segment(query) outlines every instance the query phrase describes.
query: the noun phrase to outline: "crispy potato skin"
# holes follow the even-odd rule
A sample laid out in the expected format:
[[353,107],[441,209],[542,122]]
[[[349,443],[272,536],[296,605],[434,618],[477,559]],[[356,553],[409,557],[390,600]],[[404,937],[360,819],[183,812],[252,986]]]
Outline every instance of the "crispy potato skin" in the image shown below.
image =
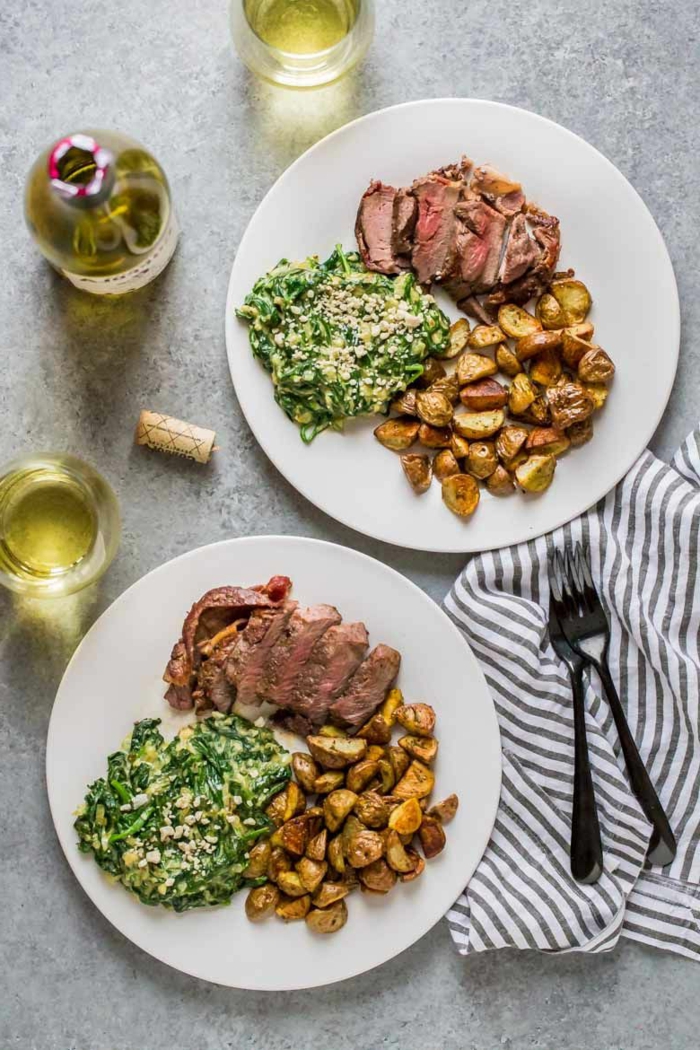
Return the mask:
[[402,417],[400,418],[387,420],[374,430],[374,435],[381,444],[385,447],[395,451],[402,451],[414,444],[418,436],[420,424],[417,420]]
[[425,868],[425,860],[416,851],[409,847],[406,847],[406,853],[413,861],[415,858],[415,866],[413,870],[400,876],[400,880],[403,882],[407,882],[412,881],[419,877],[423,872]]
[[529,456],[515,471],[515,477],[518,484],[525,492],[534,493],[544,492],[552,482],[556,465],[556,458],[552,455],[534,455]]
[[507,496],[515,491],[515,487],[511,476],[508,471],[502,464],[498,464],[493,473],[487,478],[486,485],[488,491],[495,496]]
[[563,431],[575,423],[580,422],[590,416],[594,410],[594,403],[580,383],[574,382],[567,382],[547,388],[546,397],[554,425]]
[[496,379],[488,378],[476,382],[462,388],[459,395],[461,402],[471,411],[482,411],[502,408],[507,404],[508,394],[504,387]]
[[358,798],[356,793],[346,788],[342,788],[332,792],[324,798],[323,813],[326,826],[329,831],[334,832],[339,829],[348,815],[352,810]]
[[410,756],[428,764],[435,760],[437,755],[439,746],[438,742],[434,737],[428,738],[412,735],[408,735],[399,739],[399,746],[403,748]]
[[307,736],[307,744],[312,755],[324,769],[333,770],[340,770],[365,757],[367,741],[355,738],[335,737],[326,737],[319,735]]
[[259,921],[273,914],[280,901],[280,892],[277,886],[269,882],[261,886],[251,889],[246,899],[245,906],[246,917],[253,922]]
[[386,894],[395,886],[397,879],[396,872],[392,869],[384,858],[379,858],[370,864],[363,867],[358,874],[362,887],[374,893]]
[[555,297],[549,292],[543,294],[538,300],[536,306],[536,315],[545,329],[551,330],[565,327],[566,323],[566,318],[563,309]]
[[418,799],[414,797],[410,797],[391,810],[388,822],[388,826],[400,834],[408,834],[413,835],[418,829],[422,821],[423,815]]
[[339,899],[324,909],[312,908],[305,917],[307,927],[317,934],[326,935],[337,932],[347,923],[348,911],[344,899]]
[[426,390],[418,392],[416,399],[417,414],[421,421],[435,427],[447,426],[452,418],[452,404],[449,398],[432,386]]
[[515,351],[517,358],[522,362],[531,358],[547,350],[558,350],[562,344],[562,335],[560,330],[551,330],[549,331],[536,331],[519,339],[516,344]]
[[276,914],[286,922],[304,919],[308,913],[311,905],[311,897],[307,894],[303,896],[295,898],[289,898],[282,896],[275,909]]
[[542,329],[542,322],[521,307],[513,304],[504,304],[498,310],[498,324],[508,338],[519,339]]
[[467,318],[461,318],[451,325],[449,335],[448,345],[445,352],[441,356],[447,359],[452,359],[459,355],[467,344],[470,332],[470,326]]
[[269,840],[264,840],[256,843],[249,851],[249,858],[247,866],[243,872],[244,879],[257,879],[268,875],[272,849]]
[[544,351],[533,359],[530,369],[529,376],[531,381],[542,386],[549,386],[555,383],[560,377],[562,373],[562,365],[560,356],[556,350],[551,349]]
[[357,799],[353,808],[355,813],[365,826],[377,830],[387,826],[389,815],[389,811],[381,795],[373,791],[364,791]]
[[576,448],[581,447],[589,442],[593,436],[593,423],[592,418],[588,417],[587,419],[575,424],[568,428],[567,433],[572,447]]
[[468,454],[469,446],[469,442],[458,434],[453,431],[451,436],[450,449],[457,460],[462,459]]
[[416,400],[417,390],[414,388],[409,388],[393,400],[390,407],[395,412],[403,416],[412,417],[416,417]]
[[579,280],[569,277],[552,280],[550,288],[551,293],[559,304],[566,320],[566,324],[569,325],[584,322],[592,304],[591,296],[586,286]]
[[452,820],[456,814],[459,804],[459,800],[457,794],[451,794],[428,810],[427,815],[438,819],[444,824]]
[[498,456],[504,463],[508,463],[523,448],[528,436],[528,432],[527,428],[517,425],[506,425],[501,429],[496,438],[495,443],[495,448]]
[[505,341],[506,337],[504,333],[498,325],[477,325],[469,335],[468,346],[473,349],[481,349],[499,344]]
[[425,455],[409,454],[401,455],[401,464],[405,474],[413,490],[417,494],[422,494],[426,492],[430,485],[432,477],[432,465],[429,457]]
[[381,712],[376,712],[368,722],[363,725],[356,735],[355,739],[365,739],[371,744],[383,745],[387,743],[391,740],[391,727],[384,718]]
[[438,380],[432,384],[429,390],[444,394],[452,404],[458,402],[460,385],[455,371],[453,373]]
[[394,794],[402,799],[415,798],[419,799],[429,796],[434,786],[434,776],[431,770],[421,762],[413,760],[402,778],[394,789]]
[[520,415],[526,411],[534,401],[537,395],[534,387],[526,373],[521,372],[514,377],[509,390],[508,401],[508,406],[511,413],[516,416]]
[[458,361],[456,375],[461,386],[495,375],[498,370],[496,363],[489,356],[471,352],[464,352]]
[[453,452],[450,448],[443,448],[438,452],[433,461],[433,475],[440,481],[454,474],[461,473],[461,469]]
[[418,835],[425,858],[430,859],[438,855],[444,849],[446,842],[445,834],[442,826],[442,822],[434,817],[425,815],[419,828]]
[[478,505],[480,497],[478,484],[470,475],[461,474],[450,476],[442,481],[442,497],[445,504],[451,511],[460,517],[470,517],[475,511]]
[[473,442],[470,447],[466,462],[466,468],[471,475],[481,480],[488,478],[494,472],[498,465],[498,460],[493,442]]
[[599,346],[591,345],[589,350],[583,355],[578,364],[578,376],[584,383],[607,383],[613,379],[615,372],[615,367],[609,355]]
[[427,357],[423,363],[423,371],[416,381],[416,387],[423,389],[427,388],[439,379],[446,375],[446,370],[439,360],[434,357]]
[[530,431],[525,446],[526,450],[543,454],[559,455],[569,448],[570,440],[566,433],[553,427],[554,428],[534,428]]
[[379,761],[375,760],[365,759],[349,768],[346,778],[346,783],[349,790],[358,794],[362,791],[379,772]]
[[427,448],[434,449],[450,448],[452,441],[452,432],[450,426],[436,427],[425,423],[421,423],[418,435],[419,443]]
[[565,329],[562,333],[562,343],[561,352],[563,362],[570,368],[575,369],[584,355],[589,351],[591,345],[589,341],[570,330]]
[[521,370],[521,366],[520,362],[514,353],[504,344],[497,346],[495,357],[496,363],[499,370],[509,377],[515,377]]
[[307,793],[313,793],[316,779],[320,774],[320,769],[312,757],[308,754],[304,752],[296,752],[292,754],[291,764],[293,772],[298,782]]

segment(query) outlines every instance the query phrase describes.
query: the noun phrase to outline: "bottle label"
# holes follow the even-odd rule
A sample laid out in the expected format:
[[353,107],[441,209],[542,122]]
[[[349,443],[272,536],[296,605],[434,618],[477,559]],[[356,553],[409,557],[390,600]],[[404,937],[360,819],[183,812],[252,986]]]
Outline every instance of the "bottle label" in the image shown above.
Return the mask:
[[153,251],[143,257],[140,262],[131,269],[123,273],[102,277],[94,277],[75,274],[65,270],[60,271],[76,288],[95,294],[121,294],[132,291],[144,286],[160,274],[170,262],[176,248],[179,235],[179,227],[172,207],[167,227]]

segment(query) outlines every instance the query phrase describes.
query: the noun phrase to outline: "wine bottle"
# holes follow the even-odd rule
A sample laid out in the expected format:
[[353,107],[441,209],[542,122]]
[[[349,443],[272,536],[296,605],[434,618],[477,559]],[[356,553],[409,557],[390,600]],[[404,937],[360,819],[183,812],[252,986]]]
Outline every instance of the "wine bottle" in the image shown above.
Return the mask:
[[39,248],[49,263],[78,288],[94,294],[122,294],[143,286],[160,274],[171,259],[176,246],[179,233],[166,176],[156,159],[140,144],[122,133],[95,130],[70,134],[58,140],[41,154],[30,171],[25,190],[25,213],[27,224]]

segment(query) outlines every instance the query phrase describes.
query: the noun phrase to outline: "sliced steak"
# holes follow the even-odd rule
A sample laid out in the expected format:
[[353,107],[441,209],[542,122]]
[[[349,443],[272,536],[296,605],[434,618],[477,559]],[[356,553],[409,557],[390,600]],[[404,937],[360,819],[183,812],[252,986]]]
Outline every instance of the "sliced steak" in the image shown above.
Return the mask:
[[409,256],[412,250],[413,238],[418,212],[417,200],[408,189],[399,189],[394,198],[392,216],[392,252],[397,256]]
[[196,708],[199,710],[215,708],[222,713],[228,713],[236,698],[236,689],[227,678],[226,669],[230,652],[236,646],[236,641],[230,641],[228,645],[221,646],[206,660],[201,664],[197,677],[197,686],[193,693]]
[[486,309],[495,308],[508,301],[519,305],[525,305],[530,299],[543,293],[548,285],[559,258],[560,244],[560,229],[558,219],[529,204],[527,210],[528,217],[534,226],[533,236],[539,248],[538,255],[533,265],[520,278],[505,286],[499,286],[485,300]]
[[473,236],[469,238],[465,232],[463,244],[466,254],[460,254],[460,265],[462,276],[466,281],[468,273],[476,275],[470,278],[475,292],[490,291],[496,283],[506,232],[506,219],[481,199],[463,201],[455,207],[455,215]]
[[502,284],[507,285],[516,280],[532,267],[539,257],[540,251],[529,235],[525,218],[522,214],[517,214],[511,224],[508,239],[501,263],[499,274],[499,278]]
[[250,619],[227,663],[226,671],[229,681],[236,686],[236,697],[239,702],[245,705],[257,704],[261,702],[260,691],[265,679],[267,663],[271,651],[286,629],[298,603],[288,600],[281,608],[252,614]]
[[483,324],[490,325],[493,323],[493,317],[475,296],[470,296],[460,300],[457,304],[460,310],[469,316]]
[[523,211],[526,203],[526,198],[521,190],[517,190],[499,197],[493,197],[492,202],[493,206],[503,215],[507,218],[512,218]]
[[361,199],[355,223],[355,233],[361,256],[368,269],[389,275],[397,274],[408,268],[408,261],[397,256],[392,249],[393,231],[394,201],[398,194],[395,188],[373,180]]
[[170,684],[165,694],[165,698],[171,707],[177,710],[191,710],[194,705],[194,699],[192,695],[192,690],[189,684],[183,685]]
[[454,256],[455,216],[454,211],[464,187],[463,181],[447,179],[436,173],[431,174],[414,182],[412,186],[412,192],[417,202],[418,210],[411,261],[419,283],[428,287],[433,281],[445,279],[452,273]]
[[332,705],[329,712],[331,718],[335,723],[348,728],[357,728],[367,721],[386,697],[387,692],[397,677],[401,659],[399,652],[388,646],[380,643],[369,654],[352,677],[345,691]]
[[329,628],[339,624],[342,619],[337,609],[329,605],[318,605],[307,608],[297,609],[292,616],[286,630],[270,652],[266,668],[265,681],[259,693],[264,692],[263,699],[278,706],[296,708],[295,700],[297,683],[316,645]]
[[300,717],[305,717],[312,726],[324,723],[330,705],[343,691],[365,657],[368,646],[368,633],[363,623],[342,623],[329,628],[315,646],[304,668],[297,681],[293,708]]

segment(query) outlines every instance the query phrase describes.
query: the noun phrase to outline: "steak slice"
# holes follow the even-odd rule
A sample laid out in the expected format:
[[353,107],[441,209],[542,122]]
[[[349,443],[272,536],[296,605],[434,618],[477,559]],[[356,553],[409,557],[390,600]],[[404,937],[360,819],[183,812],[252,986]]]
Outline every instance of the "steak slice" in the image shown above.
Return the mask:
[[483,324],[488,325],[493,324],[493,317],[485,308],[476,297],[471,295],[466,298],[460,300],[457,304],[459,309],[469,316]]
[[414,233],[418,211],[417,201],[410,191],[402,188],[398,190],[394,198],[392,216],[392,250],[395,255],[407,256],[411,254]]
[[389,275],[397,274],[408,269],[408,261],[397,256],[392,249],[394,205],[398,192],[394,187],[386,185],[379,181],[373,180],[361,199],[355,223],[355,233],[361,256],[368,269]]
[[532,267],[539,257],[540,253],[538,248],[529,235],[525,218],[522,214],[517,214],[511,224],[508,239],[501,263],[499,277],[501,283],[505,285],[510,284],[516,280]]
[[490,291],[496,283],[506,232],[506,219],[480,198],[461,201],[455,208],[455,215],[463,229],[458,233],[456,246],[459,254],[459,273],[463,280],[473,286],[473,292]]
[[528,204],[526,210],[529,220],[534,227],[533,236],[539,248],[538,256],[532,267],[520,277],[505,287],[500,286],[489,295],[485,302],[486,307],[496,308],[507,301],[523,306],[532,298],[543,293],[550,281],[558,261],[560,249],[560,231],[559,220],[533,205]]
[[227,663],[226,672],[228,680],[236,686],[236,699],[244,705],[259,704],[260,687],[264,681],[269,654],[285,630],[298,605],[296,601],[287,601],[282,607],[274,610],[262,610],[252,615]]
[[521,190],[514,190],[514,191],[492,199],[492,203],[494,208],[507,218],[511,218],[522,212],[526,203],[526,198]]
[[341,694],[364,659],[368,646],[368,634],[363,622],[337,624],[328,629],[315,646],[297,681],[293,707],[295,712],[314,726],[324,723],[330,705]]
[[455,218],[455,206],[459,200],[464,188],[463,180],[450,180],[435,172],[413,182],[412,192],[417,201],[418,213],[415,228],[411,262],[420,284],[428,286],[434,281],[448,277],[452,272],[454,256]]
[[297,682],[307,663],[315,646],[329,628],[340,623],[341,617],[337,609],[329,605],[318,605],[303,609],[298,609],[293,613],[286,630],[270,652],[266,668],[264,692],[263,699],[280,707],[291,707],[296,710],[295,698]]
[[332,704],[329,713],[335,723],[348,728],[357,728],[367,721],[386,697],[387,692],[397,677],[401,660],[400,653],[387,645],[380,643],[369,654],[361,664],[351,679],[344,693]]

